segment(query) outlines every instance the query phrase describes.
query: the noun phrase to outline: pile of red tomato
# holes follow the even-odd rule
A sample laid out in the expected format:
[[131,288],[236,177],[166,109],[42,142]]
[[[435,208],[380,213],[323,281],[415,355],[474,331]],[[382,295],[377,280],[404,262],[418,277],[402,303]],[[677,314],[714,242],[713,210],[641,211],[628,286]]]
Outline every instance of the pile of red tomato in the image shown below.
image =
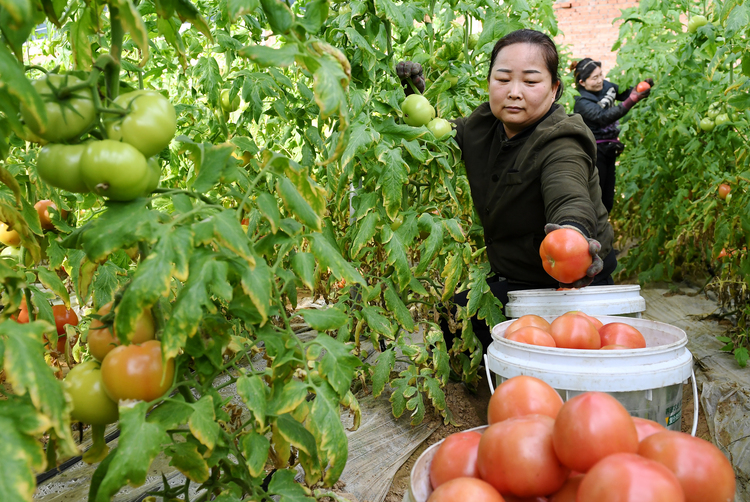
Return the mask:
[[505,331],[505,338],[517,342],[541,346],[576,349],[603,350],[641,349],[646,347],[646,341],[642,334],[635,328],[627,324],[618,322],[604,324],[597,319],[579,311],[572,311],[560,316],[550,323],[541,317],[534,315],[526,315],[513,322]]
[[605,393],[591,392],[579,395],[564,403],[556,391],[541,380],[527,376],[519,376],[508,380],[499,386],[489,402],[488,427],[484,432],[468,431],[450,435],[438,448],[430,466],[430,481],[434,490],[427,502],[732,502],[735,494],[735,476],[730,462],[713,443],[679,432],[669,431],[656,422],[632,417],[615,398]]

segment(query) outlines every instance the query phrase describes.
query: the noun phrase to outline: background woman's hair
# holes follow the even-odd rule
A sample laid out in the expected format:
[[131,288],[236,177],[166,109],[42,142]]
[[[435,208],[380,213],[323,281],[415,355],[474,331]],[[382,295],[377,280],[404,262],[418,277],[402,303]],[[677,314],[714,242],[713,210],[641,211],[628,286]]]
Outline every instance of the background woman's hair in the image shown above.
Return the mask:
[[569,69],[574,72],[574,76],[576,87],[580,87],[580,80],[586,81],[597,67],[601,67],[601,63],[594,61],[590,58],[585,58],[577,62],[572,62]]
[[[554,41],[547,35],[541,32],[529,29],[522,29],[510,33],[500,39],[495,45],[492,52],[490,65],[487,78],[490,80],[497,54],[504,48],[514,44],[525,43],[537,46],[541,51],[547,68],[551,76],[553,86],[561,81],[561,77],[559,73],[559,55]],[[559,85],[555,98],[555,100],[559,99],[563,93],[562,85]]]

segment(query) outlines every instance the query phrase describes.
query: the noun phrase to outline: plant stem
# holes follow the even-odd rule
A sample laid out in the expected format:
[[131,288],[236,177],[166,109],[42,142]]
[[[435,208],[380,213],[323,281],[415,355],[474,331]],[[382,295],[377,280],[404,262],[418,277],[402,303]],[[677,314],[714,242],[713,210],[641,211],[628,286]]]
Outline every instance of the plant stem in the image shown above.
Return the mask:
[[119,95],[119,81],[120,65],[124,35],[124,31],[119,16],[119,8],[109,3],[110,12],[111,32],[111,41],[110,54],[116,63],[116,69],[113,65],[107,67],[106,77],[107,89],[107,96],[110,100],[114,100]]

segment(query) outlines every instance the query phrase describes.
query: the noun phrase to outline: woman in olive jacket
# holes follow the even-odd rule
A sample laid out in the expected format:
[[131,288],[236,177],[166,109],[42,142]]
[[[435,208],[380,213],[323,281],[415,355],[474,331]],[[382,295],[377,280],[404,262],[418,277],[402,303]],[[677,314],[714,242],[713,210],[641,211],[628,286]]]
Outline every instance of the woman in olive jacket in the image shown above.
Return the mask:
[[[613,230],[602,202],[596,165],[596,146],[593,135],[579,115],[568,116],[560,105],[554,104],[562,92],[558,71],[559,59],[554,42],[545,34],[531,30],[519,30],[500,39],[493,49],[488,77],[489,101],[482,104],[468,117],[456,120],[456,140],[462,151],[474,205],[483,227],[488,259],[495,276],[488,280],[492,293],[505,305],[508,291],[558,287],[558,283],[543,270],[539,247],[547,232],[562,227],[574,228],[589,240],[593,263],[584,279],[566,287],[612,284],[611,274],[617,265],[613,249]],[[473,319],[474,332],[486,348],[492,343],[489,328],[483,320]],[[418,79],[422,69],[408,63],[400,68],[399,77]],[[466,305],[468,292],[454,296],[455,304]],[[445,324],[446,339],[452,338]]]
[[[612,210],[614,202],[616,166],[616,158],[623,150],[624,146],[619,140],[619,120],[638,102],[648,97],[650,89],[640,93],[633,88],[620,92],[618,85],[604,79],[600,62],[585,58],[571,65],[575,78],[576,86],[580,96],[575,97],[574,113],[580,114],[586,124],[591,130],[596,140],[597,146],[596,162],[602,194],[602,200],[608,212]],[[654,83],[652,79],[646,79],[651,87]],[[622,101],[619,105],[615,101]]]

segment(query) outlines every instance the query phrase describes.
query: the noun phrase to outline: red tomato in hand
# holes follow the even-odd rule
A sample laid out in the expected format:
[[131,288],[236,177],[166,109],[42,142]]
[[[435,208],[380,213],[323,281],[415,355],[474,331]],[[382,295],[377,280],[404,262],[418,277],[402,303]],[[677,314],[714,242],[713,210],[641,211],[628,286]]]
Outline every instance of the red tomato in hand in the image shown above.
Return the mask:
[[[544,496],[555,492],[562,487],[569,475],[569,469],[562,465],[555,454],[552,439],[555,420],[545,415],[529,415],[510,419],[491,425],[483,434],[479,445],[478,460],[478,469],[481,478],[489,483],[501,493],[506,493],[522,497]],[[469,498],[461,498],[456,500],[472,500]]]
[[659,432],[663,432],[666,431],[666,428],[660,424],[654,421],[638,417],[632,417],[633,422],[636,427],[638,438],[639,443],[649,436]]
[[[107,327],[98,319],[94,319],[91,323],[87,337],[87,344],[91,355],[97,360],[102,361],[109,352],[121,344],[119,339],[114,332]],[[132,343],[137,344],[154,339],[155,332],[154,321],[150,309],[148,309],[137,319],[136,323],[135,330],[130,339]],[[101,316],[108,314],[112,309],[113,301],[100,308],[97,314]]]
[[646,348],[646,342],[644,337],[636,328],[624,323],[615,322],[604,325],[599,330],[602,346],[615,345],[622,345],[634,349]]
[[579,474],[572,476],[570,476],[561,489],[554,494],[549,498],[549,502],[576,502],[577,493],[584,476],[585,475]]
[[528,344],[541,346],[556,347],[555,341],[549,333],[543,329],[531,326],[528,326],[517,330],[509,334],[506,333],[505,337],[506,339]]
[[601,338],[594,325],[585,317],[575,314],[565,314],[552,321],[550,329],[550,333],[555,341],[557,347],[562,348],[585,349],[591,349],[596,350],[601,348]]
[[517,376],[507,380],[498,386],[491,398],[488,407],[488,423],[492,424],[516,417],[531,415],[545,415],[554,419],[564,403],[561,397],[550,385],[539,379],[529,376]]
[[727,184],[720,184],[718,190],[718,194],[720,199],[725,200],[731,191],[731,187]]
[[641,81],[636,87],[636,92],[640,93],[644,92],[650,89],[651,87],[649,83],[645,81]]
[[582,234],[575,230],[567,228],[562,228],[548,233],[540,246],[540,255],[545,271],[557,281],[566,284],[572,283],[586,276],[586,271],[592,263],[592,257],[589,252],[589,245],[587,240]]
[[566,402],[560,410],[554,423],[554,446],[558,457],[563,464],[572,469],[582,473],[586,472],[603,458],[616,453],[635,453],[638,449],[638,438],[636,428],[627,410],[613,397],[605,393],[597,392],[589,392],[574,397]]
[[599,320],[594,317],[587,314],[581,311],[571,311],[566,313],[566,314],[577,315],[581,316],[587,319],[594,324],[594,325],[597,330],[601,328],[604,324]]
[[484,502],[505,502],[504,498],[489,484],[479,479],[473,478],[458,478],[447,482],[436,489],[428,498],[427,502],[454,502],[461,501]]
[[467,431],[450,435],[443,442],[438,449],[430,465],[430,481],[433,489],[455,478],[468,477],[478,478],[477,465],[477,455],[479,442],[481,438],[481,433],[474,431]]
[[735,474],[731,464],[720,450],[710,442],[677,431],[662,431],[645,438],[639,445],[638,454],[661,464],[673,472],[684,490],[686,502],[730,502],[734,500],[736,485]]
[[534,315],[524,315],[515,321],[506,329],[505,334],[506,336],[511,333],[519,329],[530,326],[539,328],[549,332],[550,327],[550,323],[540,316]]
[[609,456],[598,463],[584,476],[578,491],[576,502],[682,502],[686,500],[683,490],[674,474],[662,465],[657,462],[629,453],[620,453]]
[[164,395],[171,387],[175,370],[174,359],[169,359],[165,369],[162,363],[162,353],[160,341],[152,340],[139,345],[118,346],[108,353],[101,365],[102,378],[107,394],[114,401],[133,399],[147,401],[152,401]]

